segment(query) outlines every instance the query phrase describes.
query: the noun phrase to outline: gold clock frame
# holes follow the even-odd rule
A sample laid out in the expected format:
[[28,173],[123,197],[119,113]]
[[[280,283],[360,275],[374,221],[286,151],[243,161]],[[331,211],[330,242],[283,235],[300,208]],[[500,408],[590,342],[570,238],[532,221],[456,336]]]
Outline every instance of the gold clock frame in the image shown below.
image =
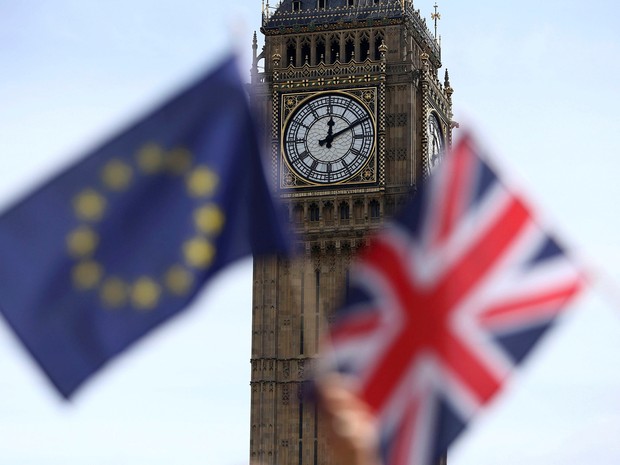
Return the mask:
[[[291,190],[309,188],[329,188],[333,186],[352,185],[376,185],[379,181],[379,120],[379,89],[373,86],[345,89],[337,89],[314,92],[298,92],[282,93],[280,97],[280,109],[279,116],[280,120],[278,140],[279,144],[279,187],[283,190]],[[340,94],[355,100],[365,108],[371,116],[374,132],[373,148],[367,161],[361,169],[353,176],[344,180],[331,183],[316,183],[303,178],[294,171],[289,164],[285,153],[284,136],[284,131],[291,117],[299,107],[309,100],[328,94]]]

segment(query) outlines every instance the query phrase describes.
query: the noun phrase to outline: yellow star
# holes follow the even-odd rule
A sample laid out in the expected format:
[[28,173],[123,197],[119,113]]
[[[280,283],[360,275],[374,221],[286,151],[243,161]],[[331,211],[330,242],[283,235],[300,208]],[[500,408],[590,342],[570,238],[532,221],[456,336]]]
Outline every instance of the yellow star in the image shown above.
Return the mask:
[[131,290],[131,299],[133,304],[137,309],[146,311],[154,308],[158,303],[161,292],[159,285],[151,278],[144,276],[136,281]]
[[195,197],[204,197],[212,194],[214,191],[218,183],[218,175],[206,167],[198,167],[190,173],[187,179],[187,187],[190,194]]
[[93,189],[85,189],[74,198],[73,204],[76,215],[79,219],[86,221],[99,221],[103,217],[106,206],[106,199],[96,191]]
[[168,271],[165,276],[165,283],[170,292],[176,295],[186,295],[190,289],[193,283],[193,275],[187,269],[180,265],[173,265]]
[[103,275],[103,269],[99,263],[90,260],[81,262],[74,266],[72,274],[74,285],[80,290],[87,290],[95,288],[99,283]]
[[225,218],[224,214],[216,204],[207,204],[195,210],[194,215],[194,219],[197,229],[204,234],[214,235],[220,232],[225,222]]
[[83,257],[91,255],[95,250],[98,245],[99,239],[98,235],[89,227],[85,226],[81,226],[69,234],[67,238],[67,246],[70,254],[75,257]]
[[215,255],[215,249],[209,241],[200,237],[184,242],[183,249],[186,262],[191,266],[195,268],[205,269],[205,268],[209,267],[212,262]]
[[131,167],[126,163],[119,159],[112,159],[104,167],[102,173],[102,181],[107,188],[113,191],[121,191],[127,188],[131,181],[133,173]]
[[104,281],[101,287],[100,296],[105,306],[112,308],[120,308],[127,302],[128,287],[120,278],[110,277]]
[[137,160],[138,166],[145,174],[154,174],[162,169],[164,161],[164,154],[162,148],[158,145],[154,143],[147,143],[137,152]]

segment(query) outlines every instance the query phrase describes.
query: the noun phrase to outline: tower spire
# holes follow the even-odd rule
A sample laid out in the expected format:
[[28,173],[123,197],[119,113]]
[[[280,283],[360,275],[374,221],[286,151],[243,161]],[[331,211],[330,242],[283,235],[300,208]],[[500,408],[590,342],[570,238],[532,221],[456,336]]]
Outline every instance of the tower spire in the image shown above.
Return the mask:
[[252,47],[253,59],[252,63],[253,71],[256,67],[257,63],[257,48],[258,50],[257,36],[256,31],[254,31],[253,36],[252,43]]
[[261,15],[262,21],[262,25],[264,25],[266,21],[265,6],[265,0],[262,0],[262,10]]
[[438,11],[438,6],[437,2],[435,2],[434,9],[434,13],[431,14],[431,17],[434,22],[434,33],[436,41],[438,37],[437,29],[438,31],[438,22],[441,18],[441,15]]

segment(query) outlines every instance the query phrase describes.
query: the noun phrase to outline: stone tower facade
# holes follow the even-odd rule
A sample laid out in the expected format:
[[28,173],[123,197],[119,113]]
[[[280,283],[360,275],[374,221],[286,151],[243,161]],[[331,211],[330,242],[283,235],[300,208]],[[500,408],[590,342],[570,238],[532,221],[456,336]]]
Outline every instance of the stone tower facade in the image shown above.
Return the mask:
[[366,244],[369,233],[377,229],[414,192],[416,184],[439,162],[446,147],[451,146],[451,90],[446,71],[443,84],[437,78],[442,58],[439,44],[410,0],[283,0],[272,13],[268,5],[264,11],[261,31],[266,41],[260,54],[254,37],[254,57],[251,78],[253,104],[262,114],[271,155],[271,173],[292,227],[298,232],[297,259],[261,259],[254,262],[251,403],[251,463],[270,465],[331,465],[315,406],[304,398],[303,382],[309,377],[323,329],[346,287],[349,265],[357,250]]

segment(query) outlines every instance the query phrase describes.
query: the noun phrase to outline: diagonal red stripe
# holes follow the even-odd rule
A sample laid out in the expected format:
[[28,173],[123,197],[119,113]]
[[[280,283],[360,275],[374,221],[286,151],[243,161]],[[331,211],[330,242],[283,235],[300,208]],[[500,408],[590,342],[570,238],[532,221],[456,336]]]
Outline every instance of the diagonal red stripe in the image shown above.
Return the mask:
[[442,308],[451,308],[455,305],[471,291],[474,286],[478,285],[483,277],[497,264],[499,259],[512,242],[520,233],[529,219],[529,213],[521,202],[513,196],[501,213],[496,216],[495,220],[461,258],[450,271],[443,276],[443,280],[439,283],[435,292],[443,299]]
[[[490,273],[500,258],[529,220],[529,213],[518,199],[512,198],[502,213],[496,217],[495,221],[461,259],[450,272],[445,275],[433,294],[431,306],[446,314],[445,319],[463,299],[479,284],[484,276]],[[450,366],[458,377],[466,384],[481,403],[486,402],[497,390],[502,382],[484,365],[485,364],[453,335],[448,336],[444,335],[444,341],[438,341],[438,349],[446,364]],[[451,330],[446,327],[446,332]]]
[[[403,373],[412,361],[420,347],[421,328],[412,331],[410,321],[405,320],[396,340],[387,342],[388,346],[379,363],[375,365],[362,392],[362,396],[375,411],[379,410],[387,399]],[[383,241],[376,241],[373,247],[369,248],[367,252],[367,263],[375,268],[385,276],[385,280],[396,294],[401,304],[409,307],[413,307],[421,313],[425,311],[420,304],[423,298],[418,293],[414,283],[409,283],[407,277],[408,273],[404,268],[401,258],[396,251],[390,245]],[[404,317],[410,319],[406,309]],[[403,338],[407,340],[403,344]]]
[[437,232],[436,242],[438,243],[443,241],[453,233],[455,226],[459,221],[470,197],[469,193],[472,183],[471,179],[475,162],[474,158],[466,140],[463,140],[457,147],[452,155],[452,159],[446,162],[451,164],[446,166],[449,175],[444,192],[437,197],[443,202],[439,209],[441,213],[439,220],[439,228]]
[[[546,316],[550,316],[555,314],[563,308],[569,299],[578,293],[582,286],[581,281],[576,279],[553,289],[524,297],[520,296],[508,302],[490,308],[479,315],[479,322],[485,327],[500,325],[508,319],[512,321],[516,317],[522,319],[525,325],[530,320],[538,319],[541,315]],[[552,310],[552,314],[544,309],[548,307]]]
[[373,409],[380,410],[408,369],[414,364],[419,353],[424,350],[434,350],[441,358],[443,363],[451,368],[482,402],[487,400],[499,387],[500,382],[466,346],[456,339],[449,326],[449,320],[457,305],[480,281],[493,267],[525,225],[529,217],[528,212],[518,200],[513,198],[471,248],[434,288],[422,289],[415,283],[409,281],[409,274],[397,252],[387,243],[379,241],[368,252],[368,259],[378,272],[383,273],[401,305],[407,319],[398,335],[389,344],[378,365],[373,368],[362,395]]

